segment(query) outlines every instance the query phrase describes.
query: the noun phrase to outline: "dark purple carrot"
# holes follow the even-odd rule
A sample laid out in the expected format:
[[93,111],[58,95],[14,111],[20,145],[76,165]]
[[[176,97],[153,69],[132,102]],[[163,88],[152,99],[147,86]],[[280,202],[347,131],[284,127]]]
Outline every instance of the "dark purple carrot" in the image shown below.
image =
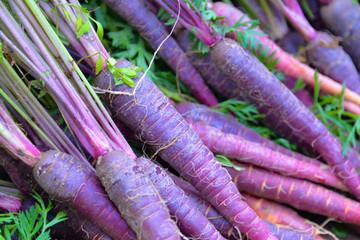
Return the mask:
[[299,47],[304,47],[305,45],[305,40],[298,31],[290,31],[281,39],[276,43],[282,48],[282,49],[291,54],[295,55],[298,53]]
[[[118,208],[121,213],[126,216],[126,221],[137,234],[138,239],[179,239],[179,232],[173,221],[169,218],[169,214],[167,209],[155,188],[149,178],[145,174],[144,168],[140,165],[136,164],[134,160],[129,156],[119,151],[112,151],[105,155],[99,157],[96,164],[97,174],[110,198]],[[160,229],[155,232],[154,229]]]
[[188,198],[183,190],[177,186],[166,172],[159,166],[153,163],[148,159],[141,157],[136,160],[137,164],[141,166],[149,177],[158,190],[160,195],[164,200],[168,208],[171,215],[177,223],[182,233],[187,237],[194,239],[201,239],[208,240],[212,239],[217,240],[221,240],[225,239],[220,234],[204,215],[198,210],[193,202]]
[[[180,80],[186,85],[194,96],[202,103],[209,106],[213,106],[218,103],[215,97],[207,86],[204,81],[196,70],[191,64],[184,52],[177,43],[170,35],[163,44],[158,53],[173,70],[178,75]],[[112,0],[106,0],[105,3],[114,11],[127,21],[140,32],[139,33],[144,37],[154,49],[158,48],[168,35],[168,33],[165,27],[155,15],[145,7],[141,0],[122,0],[118,1]]]
[[244,191],[253,195],[273,200],[279,202],[288,204],[298,209],[299,209],[335,218],[337,220],[358,225],[360,224],[360,203],[321,186],[310,182],[273,173],[260,169],[251,165],[242,164],[233,162],[234,164],[245,169],[242,171],[237,171],[232,168],[227,168],[235,183],[241,191]]
[[[241,200],[241,196],[229,176],[212,154],[186,122],[170,103],[165,95],[155,86],[153,82],[141,73],[139,77],[133,79],[137,86],[132,88],[124,84],[115,86],[112,74],[106,69],[98,75],[95,80],[95,85],[103,89],[110,89],[119,93],[108,94],[103,94],[104,99],[111,108],[114,116],[123,122],[155,150],[155,153],[167,162],[186,179],[195,186],[208,201],[216,207],[218,211],[226,217],[234,226],[254,240],[261,239],[272,239],[273,237],[264,224],[248,206]],[[117,67],[124,68],[132,66],[127,60],[118,60]]]
[[[280,47],[267,37],[263,36],[255,36],[261,43],[264,47],[265,46],[272,50],[270,52],[275,52],[274,57],[279,59],[275,68],[287,75],[291,76],[297,79],[302,77],[303,81],[311,86],[315,85],[314,77],[316,73],[314,69],[302,63],[292,56],[284,51]],[[222,2],[217,2],[213,4],[212,10],[220,17],[226,17],[218,22],[227,26],[233,26],[240,18],[244,17],[244,15],[240,10]],[[318,82],[321,82],[321,89],[328,93],[333,94],[340,94],[342,91],[342,85],[336,82],[332,79],[322,74],[318,74]],[[345,100],[360,104],[358,94],[346,88],[344,95]],[[228,36],[236,40],[236,34],[233,33],[229,33]],[[244,20],[248,20],[249,19],[245,16]],[[244,29],[241,27],[238,30],[240,31]]]
[[351,57],[355,64],[358,70],[360,70],[360,6],[356,4],[351,0],[334,0],[332,1],[326,1],[330,4],[323,5],[320,10],[321,16],[327,28],[332,31],[336,35],[342,37],[341,44],[347,52]]
[[347,190],[346,186],[334,175],[327,165],[323,165],[317,166],[313,164],[296,159],[272,150],[255,143],[246,140],[238,136],[225,133],[215,128],[200,122],[188,121],[190,125],[196,132],[208,148],[215,154],[219,154],[231,159],[255,165],[284,175],[308,180],[337,188],[338,189],[345,191]]
[[202,76],[208,85],[213,89],[218,92],[218,88],[222,90],[221,94],[227,96],[237,96],[236,89],[230,87],[226,88],[222,87],[225,83],[231,81],[231,79],[223,74],[213,62],[209,54],[204,55],[200,57],[195,54],[191,53],[192,49],[192,44],[189,40],[189,31],[185,29],[181,31],[177,36],[177,40],[182,48],[186,53],[193,66],[195,66],[197,70]]
[[263,198],[259,198],[248,194],[243,193],[245,200],[254,211],[262,218],[270,222],[280,225],[286,226],[303,233],[304,234],[315,237],[318,233],[318,229],[315,227],[306,219],[297,214],[297,212],[288,207],[280,204],[273,201],[267,200]]
[[295,27],[302,35],[309,44],[305,47],[308,61],[322,73],[340,83],[344,83],[349,88],[358,93],[360,93],[360,78],[356,68],[350,57],[337,42],[334,37],[325,32],[316,31],[309,23],[305,17],[297,1],[293,0],[282,1],[280,0],[273,0],[273,1],[292,23]]
[[219,129],[225,133],[227,133],[239,136],[249,141],[254,142],[273,150],[294,158],[320,166],[323,163],[315,159],[307,157],[301,154],[297,153],[278,145],[271,141],[263,137],[259,134],[253,130],[240,123],[231,117],[219,112],[199,104],[184,102],[176,105],[176,109],[182,114],[184,118],[198,122],[202,122],[208,125]]

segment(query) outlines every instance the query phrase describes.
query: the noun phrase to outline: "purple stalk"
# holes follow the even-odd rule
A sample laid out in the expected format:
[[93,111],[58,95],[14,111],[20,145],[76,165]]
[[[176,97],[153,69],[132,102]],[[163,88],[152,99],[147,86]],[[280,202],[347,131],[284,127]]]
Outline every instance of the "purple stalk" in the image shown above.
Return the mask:
[[0,211],[5,212],[18,212],[21,206],[21,199],[12,195],[1,192],[1,188],[0,191]]

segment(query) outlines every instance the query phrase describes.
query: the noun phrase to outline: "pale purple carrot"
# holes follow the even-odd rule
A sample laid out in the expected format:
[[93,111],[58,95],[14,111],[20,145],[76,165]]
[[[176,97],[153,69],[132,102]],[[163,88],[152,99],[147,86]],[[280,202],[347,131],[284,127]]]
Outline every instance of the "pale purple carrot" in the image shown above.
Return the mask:
[[156,189],[146,174],[143,167],[137,164],[131,157],[120,151],[112,151],[104,155],[99,157],[96,164],[96,173],[109,196],[111,200],[115,203],[119,210],[123,215],[130,227],[136,232],[138,239],[180,239],[178,230],[175,223],[170,218],[167,209],[164,212],[164,203]]
[[244,191],[253,195],[273,200],[279,202],[288,204],[298,209],[303,210],[337,219],[337,220],[358,225],[360,224],[360,203],[314,183],[269,172],[253,166],[234,162],[235,165],[245,168],[243,171],[237,171],[232,168],[227,168],[235,183],[241,191]]
[[305,48],[308,61],[322,73],[340,83],[344,83],[349,88],[358,93],[360,93],[360,78],[356,68],[350,57],[337,42],[333,36],[325,32],[316,31],[309,23],[303,13],[300,6],[296,0],[289,0],[285,1],[279,0],[272,0],[290,21],[306,40],[308,44]]
[[196,132],[208,148],[215,154],[222,155],[230,159],[236,160],[240,162],[252,164],[284,175],[308,180],[337,188],[338,189],[345,191],[347,190],[346,186],[334,175],[329,167],[323,164],[319,166],[293,158],[267,148],[256,143],[251,142],[235,135],[225,133],[220,130],[200,122],[188,121],[190,125]]
[[204,81],[196,70],[191,64],[184,52],[177,43],[173,37],[167,37],[169,33],[159,19],[149,10],[145,7],[141,0],[123,0],[119,1],[111,0],[106,0],[105,3],[114,11],[127,21],[138,30],[142,37],[146,39],[153,48],[157,49],[166,38],[166,40],[162,45],[158,53],[173,70],[178,75],[180,80],[186,85],[194,96],[201,102],[209,106],[213,106],[218,103],[215,97],[207,86]]
[[181,231],[186,237],[193,239],[201,239],[208,240],[212,239],[217,240],[225,240],[204,215],[198,210],[193,202],[189,198],[182,189],[177,186],[166,172],[159,166],[153,163],[148,159],[141,157],[136,160],[137,164],[143,167],[144,170],[158,190],[160,195],[164,200],[172,216],[178,224]]
[[320,12],[322,18],[325,23],[326,27],[336,35],[342,37],[341,44],[347,52],[351,57],[355,64],[358,70],[360,70],[360,10],[360,6],[356,4],[351,0],[329,0],[325,1],[319,1],[325,5],[321,7]]

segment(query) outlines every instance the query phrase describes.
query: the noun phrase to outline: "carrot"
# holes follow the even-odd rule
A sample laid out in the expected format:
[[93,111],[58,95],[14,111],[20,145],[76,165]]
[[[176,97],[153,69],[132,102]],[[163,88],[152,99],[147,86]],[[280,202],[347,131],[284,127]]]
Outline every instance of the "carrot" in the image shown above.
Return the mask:
[[[261,41],[262,45],[266,46],[271,49],[272,52],[275,52],[274,58],[278,58],[278,62],[275,68],[276,68],[282,72],[286,75],[296,78],[302,77],[303,81],[308,84],[312,86],[314,85],[315,70],[308,66],[300,62],[289,54],[285,52],[277,45],[273,41],[266,37],[260,36],[254,36]],[[225,25],[230,26],[234,25],[244,14],[239,10],[231,6],[221,2],[217,2],[213,4],[212,10],[219,16],[225,17],[221,22]],[[333,95],[342,93],[342,85],[334,81],[328,77],[321,74],[319,74],[318,77],[319,82],[321,82],[321,89]],[[344,93],[344,99],[355,103],[360,105],[360,100],[359,95],[352,91],[347,88]],[[235,38],[234,34],[228,36]]]
[[273,200],[279,202],[288,204],[298,209],[299,209],[335,218],[337,220],[358,225],[360,224],[360,203],[337,193],[313,183],[299,179],[283,176],[260,169],[251,165],[236,163],[233,164],[246,169],[242,171],[237,171],[232,168],[227,168],[234,181],[240,190],[244,191],[253,195]]
[[[294,95],[308,108],[314,104],[313,98],[309,92],[305,89],[300,89],[296,91],[295,90]],[[291,90],[294,89],[296,83],[296,79],[293,78],[288,76],[285,76],[285,80],[284,84],[288,87],[287,88]],[[352,104],[354,103],[347,102],[346,104]],[[345,102],[344,104],[344,108],[345,108]],[[353,105],[357,106],[356,105],[356,104]],[[348,106],[346,107],[347,109],[348,107]]]
[[267,200],[263,198],[259,198],[252,195],[247,194],[243,193],[245,200],[254,211],[262,218],[270,222],[281,225],[289,227],[293,229],[301,232],[309,236],[315,237],[318,233],[316,228],[306,219],[297,214],[297,212],[288,207],[280,204],[273,201]]
[[327,1],[326,5],[322,6],[320,10],[321,16],[327,28],[331,31],[336,35],[342,37],[341,44],[347,52],[351,57],[355,64],[358,70],[360,70],[360,10],[360,6],[356,4],[351,0],[334,0],[330,1]]
[[197,190],[188,182],[169,172],[167,172],[176,185],[182,189],[190,199],[196,206],[199,211],[208,219],[223,236],[227,239],[231,240],[240,239],[240,233],[234,228],[232,224],[223,217],[209,202],[205,200]]
[[[157,154],[168,163],[186,179],[194,185],[217,209],[222,214],[237,228],[242,232],[254,240],[261,239],[273,239],[272,235],[264,225],[260,218],[241,200],[241,195],[231,181],[230,177],[221,166],[195,133],[155,85],[145,76],[140,72],[138,77],[132,80],[137,84],[134,89],[124,84],[115,86],[114,80],[112,74],[107,70],[101,72],[95,79],[95,85],[102,89],[108,89],[119,92],[118,94],[102,94],[104,99],[110,107],[114,116],[123,122],[154,149]],[[127,60],[117,60],[117,67],[124,68],[132,66]]]
[[[308,45],[305,49],[309,63],[311,64],[321,72],[327,76],[340,83],[345,83],[346,86],[357,93],[360,93],[360,78],[356,68],[350,57],[336,41],[332,36],[325,32],[316,31],[309,23],[305,17],[298,2],[291,0],[289,1],[273,0],[278,7],[297,30],[301,33],[308,43]],[[345,71],[348,74],[344,74]]]
[[337,177],[333,175],[331,170],[325,165],[316,166],[316,165],[295,159],[271,150],[256,143],[251,142],[235,135],[223,133],[222,131],[202,123],[198,122],[188,121],[190,125],[196,132],[208,148],[213,152],[238,161],[248,163],[291,177],[304,179],[334,187],[341,190],[346,191],[347,189]]
[[305,45],[305,41],[304,39],[299,32],[295,31],[290,31],[281,39],[277,42],[280,48],[291,54],[297,55],[299,47],[304,47]]
[[[231,83],[223,88],[235,85],[240,97],[245,97],[249,102],[254,104],[258,108],[259,112],[265,114],[264,123],[281,135],[293,136],[300,141],[304,141],[318,152],[334,170],[337,175],[346,185],[355,196],[360,200],[360,177],[355,168],[346,156],[342,157],[342,147],[340,141],[316,118],[314,114],[301,103],[264,65],[246,51],[236,42],[230,39],[223,39],[221,35],[208,25],[205,20],[200,18],[200,12],[194,13],[184,2],[180,2],[181,6],[180,16],[185,26],[190,30],[194,27],[196,31],[194,34],[207,45],[211,47],[210,55],[214,62],[223,74],[231,78]],[[156,1],[169,11],[173,16],[177,16],[175,0],[158,0]],[[169,5],[165,4],[166,1]]]
[[[143,167],[136,164],[132,158],[120,151],[112,151],[107,154],[98,158],[96,165],[96,173],[110,198],[115,204],[121,213],[126,214],[126,221],[137,234],[137,239],[179,239],[179,232],[174,222],[170,219],[168,210],[148,177],[146,177]],[[159,231],[153,231],[158,227]]]
[[[182,188],[193,202],[196,203],[198,209],[211,221],[228,236],[228,239],[241,239],[236,231],[227,220],[222,217],[207,201],[203,199],[197,191],[188,183],[182,180],[175,176],[171,176],[175,183]],[[278,226],[266,220],[264,222],[275,236],[279,239],[290,239],[294,240],[296,239],[303,240],[307,239],[309,240],[314,238],[307,236],[300,232],[291,229]]]
[[157,49],[162,41],[166,39],[162,46],[159,51],[159,54],[173,70],[178,75],[180,80],[184,83],[198,100],[208,106],[213,106],[218,103],[216,99],[201,77],[184,54],[183,50],[178,45],[174,38],[170,37],[166,38],[168,33],[164,26],[151,11],[146,8],[140,0],[123,0],[119,1],[111,0],[106,0],[105,3],[118,14],[136,28],[140,33],[154,49]]
[[52,198],[69,206],[74,209],[80,214],[96,224],[101,229],[114,239],[137,239],[134,233],[130,228],[115,207],[109,200],[94,172],[84,166],[84,164],[72,156],[56,151],[48,151],[43,153],[40,160],[33,168],[33,174],[36,181]]
[[259,134],[253,130],[238,122],[234,119],[224,114],[199,104],[184,102],[186,103],[180,103],[176,105],[176,109],[182,114],[185,119],[203,123],[221,130],[225,133],[232,134],[243,138],[246,140],[256,143],[283,154],[303,161],[319,166],[323,163],[316,159],[307,157],[304,155],[294,152],[279,145],[263,137]]
[[153,163],[148,159],[141,157],[136,160],[138,165],[142,166],[147,175],[158,190],[160,195],[166,203],[172,216],[177,222],[181,231],[186,236],[192,239],[204,239],[208,240],[212,239],[216,240],[217,239],[221,240],[225,239],[220,234],[204,215],[198,210],[193,202],[188,198],[183,190],[177,186],[166,172],[159,166]]

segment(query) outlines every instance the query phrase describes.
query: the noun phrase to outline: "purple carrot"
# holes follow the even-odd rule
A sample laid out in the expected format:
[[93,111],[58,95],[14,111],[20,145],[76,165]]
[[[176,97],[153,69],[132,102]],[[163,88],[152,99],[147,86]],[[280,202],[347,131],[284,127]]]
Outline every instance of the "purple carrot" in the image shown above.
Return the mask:
[[337,177],[333,175],[328,166],[324,165],[319,166],[290,157],[257,144],[246,140],[238,136],[225,133],[220,130],[200,122],[188,121],[190,125],[196,132],[208,148],[215,154],[219,154],[231,159],[251,164],[288,176],[304,179],[334,187],[341,190],[346,191],[347,189]]
[[249,141],[254,142],[273,150],[294,158],[320,166],[323,163],[313,158],[309,158],[301,154],[297,153],[278,145],[271,141],[263,137],[259,134],[253,130],[240,123],[231,117],[219,112],[199,104],[184,102],[176,105],[176,109],[182,114],[185,119],[201,122],[221,130],[225,133],[227,133],[239,136]]
[[225,240],[215,228],[202,213],[198,210],[193,202],[188,198],[183,190],[177,186],[166,172],[159,166],[153,163],[148,159],[141,157],[136,160],[137,164],[143,167],[144,170],[158,190],[160,195],[164,200],[169,209],[170,213],[176,221],[179,226],[182,233],[191,239],[201,239],[208,240],[212,239],[217,240]]
[[[103,94],[104,99],[111,108],[114,116],[118,118],[123,122],[155,150],[156,154],[166,161],[186,179],[194,185],[217,209],[222,214],[237,228],[242,232],[254,240],[261,239],[273,239],[272,235],[261,220],[241,199],[241,195],[231,181],[229,176],[217,161],[213,155],[181,116],[170,103],[165,95],[156,87],[152,81],[140,72],[139,77],[132,79],[136,84],[136,88],[132,88],[124,84],[115,86],[113,76],[106,70],[100,73],[95,79],[95,85],[102,89],[110,89],[121,94]],[[124,68],[133,66],[129,61],[119,59],[117,67]]]
[[[203,199],[197,191],[188,183],[182,180],[175,176],[172,176],[173,180],[175,181],[177,185],[183,189],[189,197],[197,206],[200,211],[206,216],[213,221],[216,221],[216,224],[229,236],[228,239],[236,238],[237,239],[241,239],[236,231],[227,220],[222,217],[207,201]],[[294,239],[303,240],[312,240],[313,238],[305,235],[302,233],[288,228],[280,227],[270,222],[265,220],[265,223],[273,234],[279,239],[289,239],[296,240]]]
[[[119,151],[112,151],[105,155],[99,157],[96,164],[97,174],[110,198],[118,208],[120,212],[126,215],[126,221],[137,234],[138,239],[180,239],[178,230],[176,226],[170,218],[167,209],[155,188],[148,177],[146,177],[144,169],[141,165],[137,165],[131,157]],[[157,227],[160,231],[154,231]]]
[[[300,89],[292,93],[308,108],[314,104],[313,98],[309,92],[306,89],[302,88],[304,89]],[[288,89],[292,90],[296,87],[295,86],[297,80],[289,76],[285,76],[285,83],[284,83],[287,87]]]
[[79,160],[69,155],[56,151],[51,150],[43,153],[39,162],[34,166],[33,173],[35,179],[42,188],[54,199],[76,210],[80,214],[96,224],[95,225],[115,239],[137,239],[134,233],[121,216],[114,205],[110,202],[107,196],[94,172],[89,169]]
[[[215,97],[207,86],[204,81],[196,70],[191,64],[184,52],[179,46],[175,40],[175,39],[170,36],[163,44],[159,51],[159,54],[176,73],[181,81],[186,85],[194,96],[201,102],[209,106],[213,106],[218,103]],[[141,0],[122,0],[118,1],[112,0],[105,0],[104,2],[114,11],[136,28],[139,32],[155,50],[159,47],[162,41],[164,41],[168,34],[166,29],[163,24],[159,21],[155,15],[144,6]]]
[[295,55],[298,53],[299,47],[304,47],[305,45],[305,41],[304,39],[299,32],[295,31],[290,31],[290,32],[277,42],[280,47],[287,52]]
[[225,96],[236,96],[236,91],[234,91],[234,88],[225,88],[221,86],[228,82],[232,80],[223,74],[213,62],[209,54],[204,56],[200,57],[195,54],[191,53],[192,49],[192,45],[189,39],[189,31],[184,29],[184,30],[180,31],[177,37],[177,40],[184,51],[186,52],[189,59],[193,65],[202,76],[203,78],[210,87],[216,91],[220,88],[222,90],[221,94]]
[[327,33],[316,31],[309,23],[305,17],[297,1],[293,0],[281,1],[283,0],[273,0],[284,14],[292,23],[297,30],[301,33],[308,43],[308,46],[305,48],[308,61],[322,73],[341,83],[345,83],[347,87],[360,94],[360,78],[357,70],[349,55],[345,52],[341,46],[339,46],[334,37]]
[[[239,97],[247,99],[251,103],[258,107],[259,112],[265,114],[264,123],[277,132],[281,136],[285,135],[305,142],[319,153],[334,170],[337,175],[347,186],[356,197],[360,200],[360,176],[347,157],[342,156],[342,147],[340,141],[317,119],[315,115],[300,102],[260,61],[246,51],[236,42],[230,39],[225,39],[210,26],[204,19],[200,18],[200,12],[196,13],[188,7],[186,3],[181,1],[181,9],[180,14],[181,24],[190,30],[195,29],[194,34],[207,45],[211,47],[210,56],[223,74],[231,78],[232,81],[223,85],[224,89],[228,88],[237,89]],[[177,5],[175,0],[155,0],[159,3],[174,16],[176,16]],[[220,93],[222,89],[217,89]],[[166,1],[169,5],[165,4]]]
[[321,16],[327,28],[331,31],[336,35],[342,37],[341,44],[347,52],[351,57],[355,64],[358,70],[360,70],[360,6],[356,4],[351,0],[332,0],[326,1],[328,5],[322,6],[320,10]]
[[226,239],[233,240],[240,239],[239,232],[234,228],[232,224],[223,217],[209,202],[205,200],[197,190],[188,182],[182,179],[175,175],[168,172],[169,175],[177,186],[181,188],[196,206],[199,211],[205,216]]
[[307,211],[335,218],[340,221],[360,225],[360,203],[314,183],[269,172],[253,166],[234,162],[234,164],[245,169],[242,171],[237,171],[232,168],[227,168],[235,183],[241,191],[244,191],[253,195],[273,200],[279,202],[288,204],[298,209]]
[[318,233],[318,229],[311,224],[308,220],[300,216],[297,212],[290,208],[284,205],[282,205],[273,201],[267,200],[263,198],[259,198],[248,194],[243,193],[245,200],[254,211],[256,211],[259,216],[264,219],[270,222],[281,225],[286,226],[303,233],[304,234],[315,237]]

